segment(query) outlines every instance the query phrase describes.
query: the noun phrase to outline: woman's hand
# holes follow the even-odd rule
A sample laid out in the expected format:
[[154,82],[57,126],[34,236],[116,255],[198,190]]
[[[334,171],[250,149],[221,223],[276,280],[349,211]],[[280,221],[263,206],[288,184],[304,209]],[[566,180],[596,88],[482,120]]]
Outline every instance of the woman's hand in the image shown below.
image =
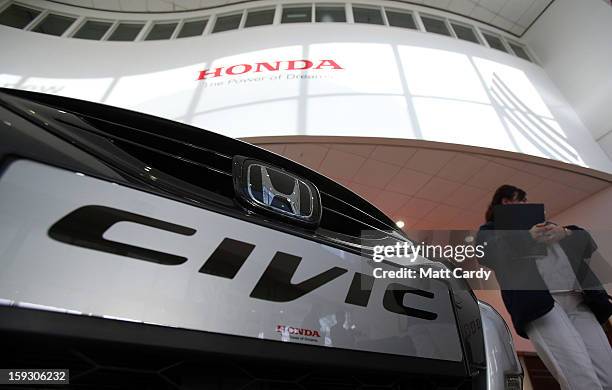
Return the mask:
[[568,236],[568,232],[564,227],[551,223],[541,223],[533,226],[529,231],[532,238],[540,243],[551,244],[558,242]]
[[542,239],[549,229],[550,229],[546,223],[540,223],[540,224],[533,225],[529,231],[529,232],[532,238],[533,239],[539,242],[541,242]]

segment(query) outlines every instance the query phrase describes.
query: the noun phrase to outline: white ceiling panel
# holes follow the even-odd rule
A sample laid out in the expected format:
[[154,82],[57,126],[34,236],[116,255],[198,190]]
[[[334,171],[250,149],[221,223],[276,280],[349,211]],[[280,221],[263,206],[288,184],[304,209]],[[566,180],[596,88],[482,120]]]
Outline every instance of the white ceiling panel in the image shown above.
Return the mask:
[[490,23],[497,15],[497,14],[482,6],[478,5],[472,10],[472,11],[469,16],[475,19],[486,23]]
[[173,5],[165,1],[161,0],[148,0],[147,4],[147,8],[149,12],[171,12],[173,9]]
[[534,4],[535,0],[513,0],[511,1],[505,1],[504,5],[500,11],[499,10],[499,15],[504,17],[511,21],[516,21]]
[[473,1],[480,4],[479,5],[489,10],[494,13],[498,13],[504,8],[507,3],[514,1],[515,0],[483,0],[479,1],[475,0]]
[[425,0],[424,3],[426,5],[439,8],[448,8],[451,2],[451,0]]
[[452,0],[452,1],[449,6],[449,9],[454,12],[464,15],[470,15],[472,11],[475,7],[476,5],[474,1],[468,0]]

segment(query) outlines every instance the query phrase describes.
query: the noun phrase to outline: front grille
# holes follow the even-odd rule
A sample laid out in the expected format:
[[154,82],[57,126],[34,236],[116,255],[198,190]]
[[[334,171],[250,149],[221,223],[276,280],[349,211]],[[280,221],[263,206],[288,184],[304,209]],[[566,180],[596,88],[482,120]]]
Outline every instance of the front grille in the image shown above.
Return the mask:
[[231,175],[232,163],[232,156],[215,151],[211,145],[206,145],[206,137],[196,137],[192,133],[188,140],[181,131],[174,134],[166,134],[158,129],[139,129],[128,125],[115,123],[111,121],[85,115],[81,117],[96,129],[100,130],[99,134],[113,140],[120,147],[132,150],[147,150],[154,155],[146,155],[147,158],[156,158],[155,154],[182,161],[185,163],[221,173]]
[[324,227],[337,232],[353,236],[357,236],[362,235],[364,231],[375,231],[387,232],[393,229],[389,225],[375,218],[344,200],[340,199],[329,193],[322,192],[322,201],[323,207],[328,213],[328,221],[322,224]]
[[200,144],[186,141],[179,133],[175,139],[151,130],[143,130],[97,118],[85,116],[82,118],[95,129],[87,129],[111,141],[113,145],[146,164],[150,168],[149,172],[156,170],[197,187],[217,193],[228,198],[233,198],[234,194],[232,180],[232,157],[215,151]]
[[46,122],[46,128],[52,127],[61,135],[115,167],[148,184],[171,194],[202,203],[209,202],[235,209],[241,206],[235,201],[232,173],[232,158],[236,155],[247,156],[287,170],[312,182],[320,191],[323,210],[321,222],[315,233],[338,244],[348,244],[353,250],[364,246],[363,237],[367,240],[366,246],[373,246],[391,240],[403,239],[391,220],[369,203],[337,183],[307,168],[261,148],[211,132],[159,118],[93,103],[47,95],[34,94],[18,91],[19,95],[33,95],[38,103],[20,99],[16,105],[22,112],[32,110],[37,112],[36,120]]
[[[226,355],[197,353],[167,348],[161,348],[104,341],[97,341],[18,333],[9,334],[3,333],[7,338],[7,347],[14,352],[3,357],[6,367],[64,368],[70,370],[70,384],[61,388],[90,390],[100,389],[194,390],[199,389],[222,390],[248,389],[253,390],[288,389],[305,390],[409,390],[467,390],[472,388],[469,377],[445,377],[443,372],[436,376],[403,374],[390,371],[385,372],[274,360],[263,356],[256,358],[245,358]],[[57,388],[57,386],[40,386],[35,388]]]

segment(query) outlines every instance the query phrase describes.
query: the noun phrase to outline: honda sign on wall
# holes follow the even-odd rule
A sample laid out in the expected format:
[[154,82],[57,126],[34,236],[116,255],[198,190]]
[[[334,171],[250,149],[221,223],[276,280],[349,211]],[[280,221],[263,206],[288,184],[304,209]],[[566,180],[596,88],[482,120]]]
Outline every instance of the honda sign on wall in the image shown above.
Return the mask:
[[501,149],[554,159],[612,172],[612,164],[540,66],[511,55],[476,44],[434,34],[376,26],[341,24],[294,24],[230,31],[201,37],[163,41],[126,42],[104,42],[59,38],[0,26],[0,48],[4,56],[0,69],[0,86],[37,91],[85,99],[156,115],[235,137],[293,135],[369,136],[426,140]]

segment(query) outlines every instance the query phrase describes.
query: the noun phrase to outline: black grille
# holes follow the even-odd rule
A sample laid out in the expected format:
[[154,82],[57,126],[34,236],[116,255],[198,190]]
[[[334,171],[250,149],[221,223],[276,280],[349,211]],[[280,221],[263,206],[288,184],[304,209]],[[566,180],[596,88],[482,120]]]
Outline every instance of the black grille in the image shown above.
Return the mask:
[[55,96],[16,91],[10,92],[29,99],[12,102],[21,112],[36,111],[37,117],[28,116],[30,120],[46,122],[45,126],[114,166],[151,185],[183,198],[204,202],[212,202],[235,209],[240,206],[235,201],[232,174],[232,158],[236,155],[243,155],[287,170],[312,182],[320,190],[323,209],[321,223],[315,234],[341,244],[350,244],[353,249],[362,245],[364,236],[370,240],[367,246],[378,245],[380,241],[402,239],[402,234],[390,219],[372,205],[341,185],[305,167],[258,147],[208,131],[155,117],[103,105]]
[[321,225],[328,229],[351,236],[355,236],[359,237],[365,231],[380,231],[385,234],[393,229],[388,224],[376,218],[357,208],[346,201],[324,192],[322,195],[323,210],[327,211],[327,221]]
[[[176,137],[171,137],[158,131],[148,130],[147,131],[101,119],[86,116],[82,118],[96,130],[87,129],[111,140],[114,145],[153,168],[166,174],[190,184],[209,191],[214,191],[228,198],[234,197],[231,169],[231,163],[233,155],[231,150],[222,153],[212,150],[210,145],[195,144],[194,136],[188,140],[179,133]],[[352,204],[357,196],[348,190],[335,188],[336,196],[328,192],[321,192],[323,214],[318,233],[338,241],[359,245],[366,239],[372,245],[379,244],[382,240],[397,239],[397,235],[392,235],[393,227]],[[321,183],[321,177],[316,177],[319,183]],[[345,200],[336,197],[343,196]]]
[[[99,134],[112,139],[114,144],[134,157],[167,174],[204,189],[218,192],[230,198],[234,196],[233,192],[231,172],[232,151],[217,152],[200,144],[196,145],[192,139],[171,138],[158,132],[146,131],[96,118],[85,117],[86,121],[103,132]],[[390,237],[390,232],[394,229],[388,224],[349,203],[358,196],[347,190],[342,193],[336,187],[337,195],[321,191],[321,197],[323,212],[319,233],[332,236],[338,240],[360,243],[362,239],[384,240]],[[336,197],[343,196],[347,201]]]
[[[268,359],[264,356],[258,359],[239,358],[227,355],[211,355],[172,349],[165,349],[121,343],[101,342],[79,339],[60,338],[18,333],[6,338],[6,347],[13,352],[3,354],[4,367],[64,368],[70,370],[70,386],[18,386],[23,389],[62,388],[90,390],[96,389],[173,390],[230,390],[239,389],[270,390],[274,389],[285,390],[295,389],[304,390],[432,390],[436,389],[453,390],[467,390],[472,388],[468,378],[437,376],[414,375],[391,372],[370,371],[291,362]],[[4,332],[1,336],[10,336]]]
[[161,129],[157,128],[141,129],[103,119],[87,116],[83,116],[84,121],[90,124],[96,129],[100,130],[99,134],[110,138],[120,147],[132,151],[145,152],[142,157],[155,160],[161,155],[188,164],[225,174],[231,176],[232,162],[232,156],[213,150],[214,145],[207,145],[205,137],[198,137],[192,134],[187,138],[183,132],[172,133],[172,129],[165,128]]
[[179,132],[176,138],[160,134],[159,130],[143,130],[92,117],[84,117],[85,122],[91,124],[97,134],[110,140],[113,144],[133,157],[141,161],[151,168],[150,172],[158,171],[204,190],[214,192],[230,199],[234,196],[231,170],[233,157],[216,152],[202,145],[184,140]]

